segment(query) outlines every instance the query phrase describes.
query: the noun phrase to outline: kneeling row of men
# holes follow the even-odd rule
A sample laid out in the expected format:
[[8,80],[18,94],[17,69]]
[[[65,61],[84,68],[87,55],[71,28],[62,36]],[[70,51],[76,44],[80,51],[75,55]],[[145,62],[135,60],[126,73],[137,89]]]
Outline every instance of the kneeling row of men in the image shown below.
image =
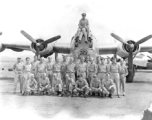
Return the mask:
[[112,98],[112,95],[115,91],[115,85],[111,79],[110,80],[110,75],[107,73],[106,79],[102,81],[104,82],[102,83],[101,83],[96,74],[94,74],[90,84],[90,88],[87,82],[83,77],[84,76],[80,75],[78,76],[78,80],[75,82],[73,78],[70,78],[68,74],[66,74],[66,80],[67,78],[66,85],[67,86],[63,85],[63,84],[61,79],[55,74],[52,76],[54,77],[52,86],[50,86],[50,83],[48,78],[46,74],[47,73],[44,73],[42,79],[41,77],[41,81],[38,86],[38,84],[34,77],[34,74],[31,74],[29,79],[27,81],[26,88],[24,88],[24,94],[57,94],[58,96],[62,96],[66,94],[67,94],[72,97],[75,96],[82,96],[86,97],[90,94],[92,96],[93,96],[97,95],[101,97],[106,96]]

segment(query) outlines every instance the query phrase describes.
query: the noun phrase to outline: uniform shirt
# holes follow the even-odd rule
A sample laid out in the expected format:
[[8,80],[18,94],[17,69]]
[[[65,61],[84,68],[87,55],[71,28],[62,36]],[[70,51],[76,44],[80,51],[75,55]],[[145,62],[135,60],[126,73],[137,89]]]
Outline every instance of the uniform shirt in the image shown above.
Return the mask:
[[87,65],[84,61],[84,63],[79,63],[77,67],[78,72],[86,72],[87,70]]
[[62,86],[62,80],[59,78],[53,80],[53,86],[52,84],[53,88],[56,84],[57,85],[61,84]]
[[30,64],[33,65],[31,67],[32,71],[35,71],[36,67],[36,65],[40,62],[38,61],[34,61]]
[[70,72],[75,73],[76,67],[77,66],[73,63],[70,63],[65,66],[65,70],[66,72]]
[[101,84],[100,80],[98,80],[92,79],[90,85],[91,88],[101,88]]
[[112,73],[119,73],[120,71],[120,65],[116,63],[117,64],[110,64],[108,69],[110,69],[108,71]]
[[88,72],[95,72],[96,74],[97,68],[97,67],[95,63],[91,63],[89,64],[87,70],[88,68]]
[[88,20],[86,19],[80,19],[79,24],[79,28],[86,28],[89,24]]
[[29,79],[27,85],[27,87],[31,89],[35,89],[37,84],[36,80],[34,79]]
[[120,65],[120,74],[128,74],[128,71],[126,66],[124,65]]
[[107,71],[107,65],[105,64],[98,64],[98,68],[97,69],[98,73],[106,73]]
[[109,89],[110,86],[115,85],[112,79],[108,79],[110,80],[104,80],[102,84],[106,89]]
[[53,66],[53,72],[61,72],[61,64],[59,63],[54,63]]
[[68,82],[68,84],[76,85],[75,84],[75,80],[73,78],[69,78],[67,82]]
[[15,63],[13,67],[13,68],[16,74],[17,73],[22,73],[24,64],[21,62],[19,63]]
[[24,64],[23,69],[25,73],[27,72],[31,72],[31,66],[33,65],[29,64]]
[[62,62],[61,67],[61,71],[64,72],[65,72],[65,70],[67,62]]
[[52,62],[47,62],[46,67],[47,65],[47,70],[50,71],[54,70],[53,69],[52,64]]
[[44,81],[44,78],[42,81],[41,79],[40,86],[44,87],[48,85],[49,85],[49,78],[47,76]]
[[86,80],[84,79],[80,80],[82,81],[78,80],[76,82],[76,88],[80,88],[80,89],[84,86],[88,86],[88,84]]
[[36,66],[37,73],[38,72],[45,73],[46,71],[46,64],[44,63],[38,63]]

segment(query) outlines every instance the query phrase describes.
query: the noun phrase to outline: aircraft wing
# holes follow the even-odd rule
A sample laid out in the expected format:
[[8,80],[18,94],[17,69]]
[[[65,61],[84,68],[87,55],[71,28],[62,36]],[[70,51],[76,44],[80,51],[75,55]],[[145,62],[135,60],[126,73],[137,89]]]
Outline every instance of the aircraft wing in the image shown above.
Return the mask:
[[[117,53],[117,50],[118,46],[116,45],[113,45],[109,46],[102,46],[98,47],[99,51],[99,54],[113,54]],[[152,52],[152,46],[141,46],[140,52]]]
[[30,45],[23,45],[19,44],[21,45],[17,44],[2,44],[2,50],[3,48],[6,49],[10,49],[15,51],[20,52],[24,50],[26,50],[30,51],[31,49],[30,50]]
[[99,54],[115,54],[117,51],[117,45],[113,45],[109,46],[110,45],[106,46],[102,45],[104,46],[100,46],[98,47],[99,51]]
[[57,53],[68,54],[70,54],[70,44],[62,43],[56,43],[53,48],[53,51]]
[[140,52],[152,52],[152,46],[141,46],[141,48]]

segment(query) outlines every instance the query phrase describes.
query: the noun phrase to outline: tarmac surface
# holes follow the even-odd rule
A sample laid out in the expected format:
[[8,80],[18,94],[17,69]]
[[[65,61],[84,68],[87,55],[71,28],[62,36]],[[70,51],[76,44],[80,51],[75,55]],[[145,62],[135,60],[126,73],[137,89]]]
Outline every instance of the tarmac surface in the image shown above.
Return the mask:
[[80,97],[72,97],[74,98],[68,97],[46,96],[24,96],[20,95],[20,93],[13,94],[13,80],[11,79],[1,79],[0,82],[0,111],[1,115],[0,118],[11,119],[24,119],[29,120],[34,118],[39,119],[55,118],[64,119],[62,118],[69,119],[87,119],[91,118],[92,119],[96,117],[100,119],[101,117],[105,119],[124,119],[129,120],[127,119],[131,117],[133,119],[141,120],[143,117],[144,110],[148,108],[152,102],[152,73],[150,72],[141,72],[143,71],[136,73],[133,83],[127,83],[126,86],[126,96],[121,96],[121,98],[117,98],[117,96],[113,95],[113,99],[107,98],[100,98],[90,97],[86,98]]

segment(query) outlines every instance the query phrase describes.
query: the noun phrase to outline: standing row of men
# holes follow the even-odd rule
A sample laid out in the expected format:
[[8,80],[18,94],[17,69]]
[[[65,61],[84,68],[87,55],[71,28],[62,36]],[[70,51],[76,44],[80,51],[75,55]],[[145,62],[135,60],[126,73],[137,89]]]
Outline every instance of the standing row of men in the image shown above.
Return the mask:
[[62,91],[67,90],[71,93],[72,97],[74,92],[75,93],[84,93],[84,96],[87,96],[89,92],[92,96],[93,93],[99,93],[100,97],[104,94],[109,95],[110,98],[114,92],[116,85],[116,91],[119,98],[120,96],[120,88],[122,85],[123,91],[123,95],[125,95],[125,78],[127,74],[128,74],[127,69],[123,62],[123,60],[121,60],[121,64],[117,64],[116,59],[114,58],[112,59],[112,63],[105,63],[105,58],[100,58],[99,56],[98,61],[97,65],[91,57],[90,60],[89,60],[85,62],[85,58],[84,57],[80,57],[80,61],[78,62],[74,61],[72,57],[68,62],[66,56],[63,56],[63,61],[61,62],[60,63],[58,57],[55,62],[56,63],[52,63],[51,58],[52,57],[48,57],[48,61],[44,63],[44,58],[40,58],[39,62],[36,57],[35,55],[34,60],[31,64],[30,62],[30,58],[26,57],[26,62],[24,65],[21,61],[21,58],[18,58],[18,62],[14,65],[15,76],[14,83],[15,81],[14,92],[15,94],[16,90],[16,86],[19,81],[20,83],[20,92],[25,95],[25,92],[30,90],[33,91],[33,85],[35,85],[35,90],[43,91],[48,92],[48,90],[51,91],[56,91],[60,96],[62,95]]

